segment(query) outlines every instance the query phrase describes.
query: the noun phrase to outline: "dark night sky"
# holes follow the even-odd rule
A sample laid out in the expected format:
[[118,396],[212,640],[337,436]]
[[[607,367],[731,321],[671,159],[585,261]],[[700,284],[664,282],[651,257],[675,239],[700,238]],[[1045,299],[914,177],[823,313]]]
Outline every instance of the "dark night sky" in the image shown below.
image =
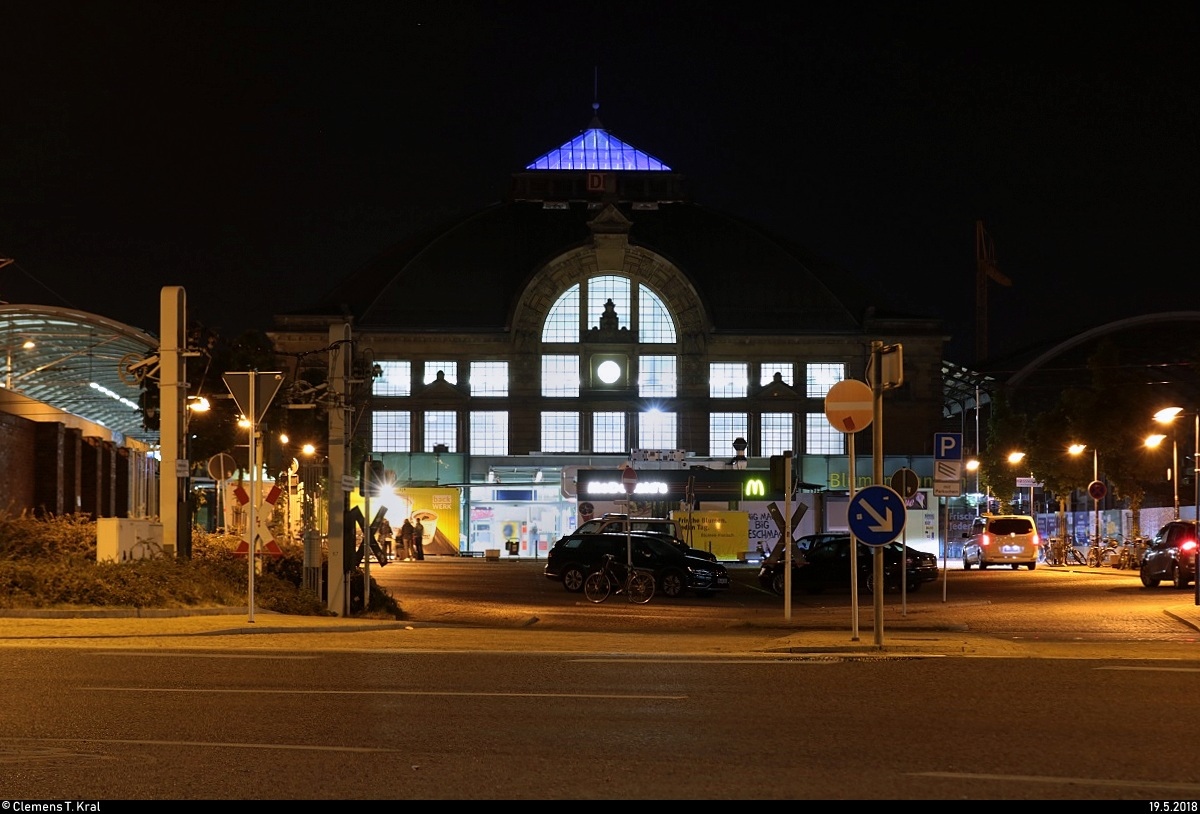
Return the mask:
[[[0,300],[77,307],[157,332],[160,287],[184,285],[191,317],[228,333],[270,326],[270,315],[305,306],[348,273],[405,235],[502,199],[511,173],[587,128],[597,84],[601,120],[610,133],[688,175],[698,203],[751,219],[858,273],[898,306],[941,317],[954,337],[949,358],[971,364],[975,305],[975,221],[985,222],[1012,288],[990,287],[990,347],[994,357],[1129,315],[1197,308],[1197,4],[1109,3],[1027,13],[947,4],[852,4],[835,12],[767,5],[515,3],[61,3],[4,3],[0,60],[0,255],[17,261],[0,272]],[[771,293],[747,286],[769,309]]]

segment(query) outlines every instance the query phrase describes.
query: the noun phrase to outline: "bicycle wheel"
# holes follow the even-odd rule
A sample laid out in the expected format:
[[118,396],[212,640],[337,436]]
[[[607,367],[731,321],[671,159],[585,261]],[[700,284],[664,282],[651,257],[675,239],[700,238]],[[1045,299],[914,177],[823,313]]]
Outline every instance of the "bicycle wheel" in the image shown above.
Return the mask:
[[653,575],[638,571],[630,576],[627,588],[628,599],[631,603],[644,604],[650,601],[655,591],[655,581]]
[[606,600],[612,591],[612,584],[607,573],[603,571],[596,571],[589,575],[585,581],[583,591],[586,598],[593,603],[600,603]]
[[1098,568],[1101,563],[1101,558],[1099,550],[1092,548],[1088,550],[1086,563],[1087,567]]

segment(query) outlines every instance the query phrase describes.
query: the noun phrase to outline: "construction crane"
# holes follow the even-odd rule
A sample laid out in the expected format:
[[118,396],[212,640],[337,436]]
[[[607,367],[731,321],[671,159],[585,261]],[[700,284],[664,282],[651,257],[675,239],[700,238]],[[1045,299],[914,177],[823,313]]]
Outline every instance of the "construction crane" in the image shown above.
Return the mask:
[[987,282],[989,278],[1003,286],[1008,287],[1012,285],[1011,280],[999,271],[996,261],[994,246],[981,221],[976,221],[976,232],[977,275],[976,286],[976,341],[975,354],[977,363],[983,363],[988,357],[988,331]]

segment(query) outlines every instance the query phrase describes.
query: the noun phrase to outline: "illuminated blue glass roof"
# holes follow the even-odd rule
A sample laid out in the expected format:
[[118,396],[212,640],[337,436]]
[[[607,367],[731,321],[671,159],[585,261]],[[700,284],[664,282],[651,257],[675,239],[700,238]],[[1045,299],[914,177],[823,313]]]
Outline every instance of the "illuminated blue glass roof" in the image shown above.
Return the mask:
[[653,157],[610,135],[603,127],[597,118],[593,118],[591,126],[575,138],[543,155],[527,166],[527,170],[623,170],[670,171],[670,167]]

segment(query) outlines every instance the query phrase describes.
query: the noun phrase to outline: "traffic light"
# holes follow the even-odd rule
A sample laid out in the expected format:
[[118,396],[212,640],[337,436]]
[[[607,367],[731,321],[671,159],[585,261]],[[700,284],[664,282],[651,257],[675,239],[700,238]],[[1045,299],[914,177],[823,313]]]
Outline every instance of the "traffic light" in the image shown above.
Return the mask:
[[385,472],[383,460],[368,459],[363,463],[362,477],[359,483],[359,490],[362,495],[373,497],[377,496],[385,480]]
[[770,456],[770,482],[772,492],[788,492],[789,488],[787,481],[787,460],[792,457],[792,451],[786,451],[781,455],[774,455]]
[[160,395],[158,382],[145,377],[141,382],[141,390],[138,400],[138,410],[142,416],[142,424],[144,429],[150,431],[156,431],[160,429]]

